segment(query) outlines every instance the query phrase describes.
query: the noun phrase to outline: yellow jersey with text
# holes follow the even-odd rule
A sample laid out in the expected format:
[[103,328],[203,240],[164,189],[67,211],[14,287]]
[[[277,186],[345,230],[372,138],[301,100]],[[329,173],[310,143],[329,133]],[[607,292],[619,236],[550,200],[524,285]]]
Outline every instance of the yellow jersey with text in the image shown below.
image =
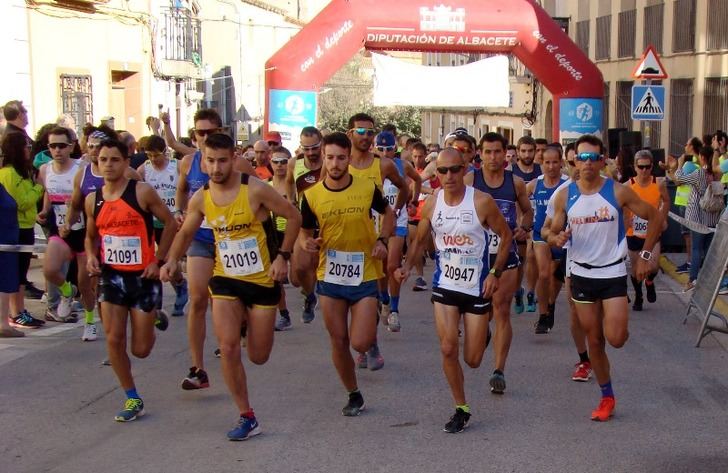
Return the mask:
[[357,168],[350,164],[349,167],[349,173],[353,176],[366,179],[372,182],[382,191],[383,185],[383,178],[381,172],[381,165],[380,158],[375,156],[372,161],[372,163],[369,167],[361,169]]

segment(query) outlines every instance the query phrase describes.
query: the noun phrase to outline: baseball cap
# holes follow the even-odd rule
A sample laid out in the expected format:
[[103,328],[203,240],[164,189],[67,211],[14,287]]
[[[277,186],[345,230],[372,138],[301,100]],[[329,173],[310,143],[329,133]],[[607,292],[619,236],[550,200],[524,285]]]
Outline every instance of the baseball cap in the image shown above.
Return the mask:
[[381,131],[377,136],[375,142],[375,147],[387,147],[391,148],[396,147],[396,140],[395,135],[388,131]]
[[275,131],[268,131],[264,136],[264,140],[267,142],[275,142],[279,144],[279,146],[282,142],[282,138],[279,132]]

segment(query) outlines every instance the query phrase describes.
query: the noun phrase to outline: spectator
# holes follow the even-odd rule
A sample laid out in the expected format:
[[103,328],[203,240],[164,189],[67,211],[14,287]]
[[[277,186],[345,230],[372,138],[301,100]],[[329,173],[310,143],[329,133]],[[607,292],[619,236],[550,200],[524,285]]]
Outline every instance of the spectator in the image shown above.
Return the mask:
[[273,172],[270,162],[270,147],[266,141],[261,140],[254,142],[255,162],[255,172],[260,179],[266,181],[272,178]]
[[3,115],[7,123],[5,129],[3,136],[15,133],[22,134],[32,145],[32,141],[25,130],[28,124],[28,111],[23,105],[22,101],[17,100],[13,100],[6,103],[3,108]]
[[30,151],[30,155],[35,169],[39,169],[44,164],[52,159],[48,147],[48,140],[49,132],[57,126],[55,123],[47,123],[40,128],[36,134],[35,140]]
[[[11,327],[6,315],[10,313],[10,300],[19,289],[18,273],[14,271],[2,271],[0,275],[0,338],[23,337],[24,333]],[[0,232],[0,244],[18,244],[18,218],[17,205],[14,198],[8,193],[4,186],[0,184],[0,219],[3,223],[3,232]],[[18,267],[18,252],[0,252],[0,265],[5,268]]]
[[[700,200],[710,183],[719,179],[721,175],[717,156],[714,157],[713,149],[709,146],[705,146],[700,149],[696,170],[689,174],[679,167],[678,161],[673,156],[669,157],[667,176],[678,185],[687,184],[692,186],[685,213],[685,218],[689,221],[705,227],[715,228],[720,218],[721,211],[709,212],[703,209],[699,204]],[[691,228],[691,265],[689,275],[689,280],[686,290],[693,289],[705,255],[713,237],[713,232],[702,233]]]
[[[0,183],[13,198],[17,204],[18,238],[18,243],[24,245],[33,245],[35,241],[34,229],[37,213],[37,204],[43,194],[43,186],[34,183],[32,179],[32,166],[30,158],[30,143],[25,134],[17,133],[12,133],[5,136],[0,146],[3,157],[3,166],[0,170]],[[19,253],[18,258],[17,274],[20,285],[17,293],[10,298],[11,320],[11,326],[35,328],[43,325],[43,321],[34,318],[26,311],[24,306],[25,286],[29,284],[27,277],[31,257],[31,253]]]

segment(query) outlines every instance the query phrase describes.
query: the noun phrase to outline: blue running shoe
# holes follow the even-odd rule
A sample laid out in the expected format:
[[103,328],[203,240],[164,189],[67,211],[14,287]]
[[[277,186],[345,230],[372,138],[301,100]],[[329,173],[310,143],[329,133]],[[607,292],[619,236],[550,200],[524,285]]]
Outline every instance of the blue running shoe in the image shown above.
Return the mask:
[[176,294],[173,311],[171,315],[174,317],[184,316],[184,309],[189,299],[189,294],[188,290],[187,281],[183,280],[179,285],[175,285],[174,287]]
[[536,301],[535,294],[532,292],[528,292],[527,296],[526,311],[527,312],[535,312],[536,310]]
[[258,423],[255,417],[247,417],[241,415],[239,419],[236,427],[227,433],[228,439],[232,441],[244,441],[251,437],[258,435],[262,432]]
[[115,420],[118,422],[129,422],[134,420],[144,415],[144,404],[142,400],[138,398],[128,398],[125,403],[124,409],[115,416]]
[[317,305],[317,300],[316,296],[313,292],[305,297],[304,305],[304,309],[302,315],[302,322],[307,324],[312,322],[315,317],[315,309]]
[[514,310],[516,314],[520,314],[524,312],[524,305],[523,300],[524,290],[523,288],[519,288],[516,292],[514,298],[515,299],[514,304]]

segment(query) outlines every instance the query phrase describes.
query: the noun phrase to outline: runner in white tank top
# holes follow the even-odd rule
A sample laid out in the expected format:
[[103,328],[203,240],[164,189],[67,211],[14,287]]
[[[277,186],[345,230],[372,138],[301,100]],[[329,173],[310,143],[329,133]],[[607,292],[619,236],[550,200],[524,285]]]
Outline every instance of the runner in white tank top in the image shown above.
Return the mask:
[[[405,264],[395,272],[395,278],[406,280],[416,259],[420,258],[430,236],[434,239],[436,247],[436,267],[433,279],[432,301],[443,362],[443,370],[450,386],[456,409],[454,414],[444,428],[445,432],[454,433],[464,430],[470,417],[470,408],[465,399],[462,367],[459,361],[459,346],[458,329],[463,316],[464,361],[472,368],[477,368],[481,363],[489,335],[490,298],[498,287],[501,270],[505,267],[513,237],[510,229],[493,198],[484,193],[464,184],[465,161],[461,153],[454,148],[445,148],[437,158],[437,172],[443,187],[426,200],[414,240],[409,248]],[[492,268],[488,270],[488,229],[502,240]]]
[[628,317],[626,271],[624,260],[627,250],[622,212],[625,207],[648,222],[644,249],[634,271],[640,281],[648,274],[651,251],[659,236],[662,224],[661,218],[656,209],[638,197],[632,189],[600,176],[600,172],[605,166],[604,147],[600,139],[591,135],[584,135],[576,141],[576,164],[580,179],[555,195],[555,211],[548,238],[550,244],[561,248],[570,239],[569,257],[571,261],[571,290],[580,324],[586,333],[592,365],[601,389],[602,398],[600,404],[591,414],[591,420],[606,421],[611,417],[616,404],[611,384],[609,363],[605,349],[605,339],[615,348],[622,348],[628,337]]

